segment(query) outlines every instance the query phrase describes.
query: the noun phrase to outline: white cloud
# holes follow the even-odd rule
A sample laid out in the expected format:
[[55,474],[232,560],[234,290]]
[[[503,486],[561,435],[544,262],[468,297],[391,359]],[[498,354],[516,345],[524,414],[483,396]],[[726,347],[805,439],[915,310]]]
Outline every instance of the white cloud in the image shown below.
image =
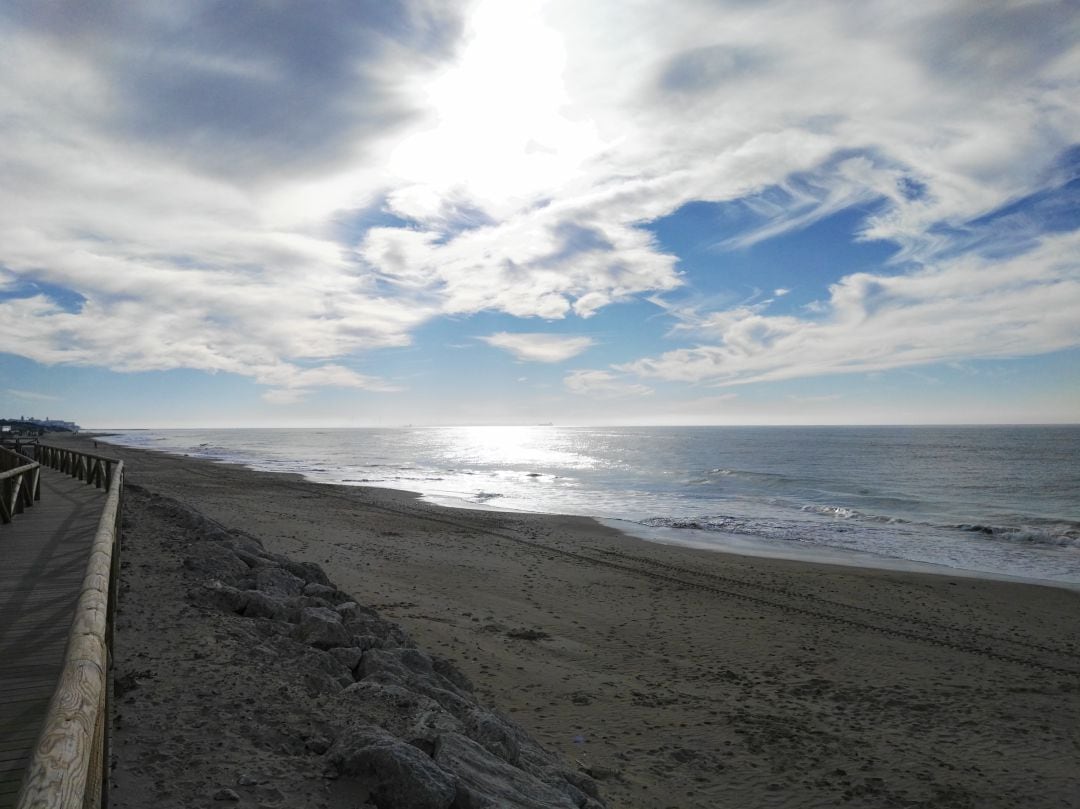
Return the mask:
[[593,345],[594,341],[590,337],[557,335],[540,333],[515,333],[500,332],[478,338],[487,344],[507,351],[520,360],[551,363],[560,362],[578,355]]
[[652,388],[642,384],[625,381],[609,371],[599,370],[577,370],[571,372],[564,377],[564,386],[573,393],[598,398],[616,398],[645,396],[653,393]]
[[[686,280],[641,225],[695,200],[744,201],[768,221],[749,232],[716,235],[726,247],[745,246],[809,224],[854,203],[881,198],[889,203],[867,221],[864,236],[900,242],[903,256],[935,267],[903,276],[854,275],[837,283],[821,318],[776,317],[759,307],[701,315],[715,341],[637,362],[633,371],[669,379],[739,381],[972,356],[1024,354],[1076,343],[1076,334],[1057,315],[1077,283],[1066,256],[1033,282],[1025,261],[940,264],[951,228],[1054,182],[1054,161],[1080,130],[1080,18],[1065,4],[958,1],[944,4],[871,2],[649,3],[561,0],[518,4],[387,1],[373,17],[366,6],[249,8],[205,2],[117,7],[15,3],[0,23],[5,81],[0,87],[0,281],[8,291],[27,281],[72,290],[86,302],[63,306],[46,292],[0,301],[4,349],[46,363],[90,364],[131,371],[185,367],[244,374],[270,387],[277,400],[327,384],[385,391],[391,384],[345,369],[344,359],[409,342],[414,329],[430,318],[493,310],[524,318],[587,318],[610,304],[677,289]],[[349,231],[350,215],[380,207],[409,223]],[[577,376],[567,386],[599,390],[617,378]],[[1041,304],[1051,314],[1028,323]]]
[[[244,374],[263,384],[299,388],[328,385],[387,390],[387,383],[326,364],[330,359],[409,342],[411,330],[438,310],[426,302],[387,294],[327,230],[309,191],[338,176],[367,181],[342,193],[323,193],[337,203],[362,201],[377,192],[371,170],[353,161],[360,146],[374,153],[414,107],[394,86],[408,69],[426,71],[432,63],[410,59],[408,41],[392,42],[398,19],[418,23],[419,8],[390,2],[380,21],[304,13],[304,27],[297,29],[286,7],[265,11],[256,27],[246,26],[239,6],[222,16],[206,2],[181,9],[147,4],[112,21],[108,6],[66,9],[63,14],[14,13],[1,23],[6,81],[0,89],[0,208],[12,213],[0,220],[0,280],[12,296],[0,301],[0,326],[7,350],[44,363],[99,365],[129,372],[184,367]],[[82,304],[63,306],[52,299],[52,288],[75,291]],[[442,48],[435,33],[417,47],[434,55]],[[257,31],[281,26],[283,36],[261,37]],[[318,34],[317,56],[301,33]]]
[[618,370],[661,379],[694,383],[733,384],[841,373],[867,372],[968,358],[1015,357],[1054,351],[1080,343],[1080,260],[1080,232],[1047,237],[1037,250],[1006,260],[991,260],[969,255],[908,275],[855,274],[842,278],[830,288],[830,298],[813,317],[768,314],[764,306],[744,306],[714,313],[692,326],[703,342],[619,366]]

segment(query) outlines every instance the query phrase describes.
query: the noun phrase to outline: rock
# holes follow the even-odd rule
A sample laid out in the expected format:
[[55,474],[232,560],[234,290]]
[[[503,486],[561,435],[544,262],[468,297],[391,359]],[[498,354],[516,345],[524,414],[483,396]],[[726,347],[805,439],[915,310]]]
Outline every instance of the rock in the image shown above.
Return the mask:
[[586,768],[585,772],[594,779],[599,780],[607,780],[618,777],[622,774],[620,770],[600,765],[594,765]]
[[126,481],[125,485],[133,490],[149,494],[151,508],[169,521],[180,525],[200,535],[200,538],[223,542],[227,542],[231,537],[227,530],[218,523],[206,517],[199,512],[171,499],[155,493],[150,493],[146,490]]
[[228,788],[222,788],[213,794],[213,801],[229,801],[236,802],[240,801],[240,796],[235,790]]
[[305,562],[298,562],[279,554],[263,552],[262,557],[270,563],[277,565],[292,574],[306,583],[314,583],[331,586],[331,582],[321,567],[313,563]]
[[266,551],[259,546],[252,544],[249,537],[231,537],[223,544],[232,550],[234,554],[250,568],[257,570],[264,568],[279,568],[293,575],[305,583],[313,582],[329,586],[330,582],[324,571],[316,564],[305,562],[297,562],[284,556]]
[[444,678],[450,682],[459,689],[462,693],[472,693],[474,689],[472,684],[468,677],[458,669],[454,664],[447,660],[438,656],[432,655],[431,657],[433,669]]
[[327,651],[323,651],[309,646],[303,646],[292,664],[301,673],[309,693],[337,693],[354,684],[353,672]]
[[438,702],[401,684],[363,680],[350,686],[340,695],[342,714],[346,716],[363,716],[367,721],[380,726],[399,738],[422,749],[429,754],[433,753],[436,740],[442,733],[451,731],[464,732],[463,724],[440,706]]
[[256,571],[255,582],[255,589],[264,592],[280,596],[299,596],[304,591],[305,582],[289,572],[278,567],[265,567]]
[[357,674],[360,679],[371,679],[378,682],[402,685],[431,698],[459,719],[463,719],[473,710],[475,703],[471,694],[460,692],[457,686],[434,670],[431,658],[419,650],[411,648],[369,649],[364,654],[357,668]]
[[594,779],[587,774],[575,771],[569,771],[563,774],[567,781],[573,785],[591,798],[599,800],[599,790]]
[[369,607],[363,606],[350,599],[335,605],[334,609],[340,613],[344,622],[373,620],[391,626],[391,622],[387,621],[381,617],[377,611]]
[[427,681],[441,688],[467,697],[471,695],[454,681],[439,672],[434,659],[423,651],[414,648],[372,649],[362,661],[361,672],[365,676],[381,670],[389,670],[399,675],[401,679],[412,681]]
[[523,734],[516,726],[494,713],[477,707],[464,719],[465,735],[480,744],[487,750],[509,764],[517,767],[520,762],[521,747],[519,739]]
[[265,559],[261,554],[247,547],[233,545],[229,543],[235,555],[250,568],[256,569],[273,563],[269,560]]
[[246,603],[246,598],[243,592],[223,583],[219,580],[214,580],[206,584],[192,589],[189,593],[189,599],[198,604],[217,609],[238,614],[242,612]]
[[296,618],[296,611],[284,601],[269,593],[254,590],[244,591],[245,603],[241,614],[247,617],[257,618],[261,617],[280,621],[293,622]]
[[329,650],[329,653],[351,672],[355,670],[363,654],[363,649],[359,647],[337,647]]
[[316,755],[322,755],[328,751],[332,744],[331,740],[326,735],[318,734],[308,739],[305,744],[306,748]]
[[442,769],[455,775],[458,779],[459,796],[454,808],[467,809],[577,809],[577,805],[568,795],[494,756],[476,742],[456,733],[448,733],[439,738],[435,753],[435,761]]
[[313,596],[302,596],[291,599],[299,607],[319,607],[333,609],[333,603],[322,598]]
[[383,648],[384,644],[381,639],[373,635],[353,635],[353,641],[357,648],[363,650]]
[[341,734],[327,755],[327,761],[341,775],[361,779],[370,789],[374,803],[382,809],[449,809],[457,793],[456,779],[417,748],[398,739],[378,727],[354,725]]
[[352,637],[341,622],[340,616],[334,611],[326,608],[314,607],[305,607],[300,612],[298,625],[294,631],[293,637],[300,642],[322,649],[327,649],[340,646],[344,647],[353,646]]
[[288,621],[295,619],[295,611],[286,603],[273,597],[269,594],[253,590],[242,591],[225,584],[217,579],[209,583],[193,589],[189,592],[189,598],[196,603],[249,617],[263,617],[275,620]]
[[242,548],[253,553],[261,554],[265,552],[264,545],[260,539],[239,529],[228,529],[228,539],[224,541],[231,549]]
[[560,780],[553,782],[552,786],[564,795],[574,806],[578,807],[597,806],[585,793],[568,781],[560,779]]
[[425,747],[420,742],[428,742],[431,746],[431,752],[434,753],[434,744],[438,738],[448,732],[464,733],[463,723],[455,717],[444,710],[432,700],[427,700],[432,704],[429,709],[418,711],[413,717],[412,723],[403,733],[404,737],[413,745]]
[[304,586],[303,595],[320,598],[335,605],[352,602],[351,596],[331,585],[326,585],[315,582],[310,582]]
[[380,723],[387,727],[404,717],[410,717],[425,711],[435,710],[439,708],[438,703],[423,695],[397,684],[362,680],[351,685],[342,693],[342,698],[360,705],[365,713],[380,717]]

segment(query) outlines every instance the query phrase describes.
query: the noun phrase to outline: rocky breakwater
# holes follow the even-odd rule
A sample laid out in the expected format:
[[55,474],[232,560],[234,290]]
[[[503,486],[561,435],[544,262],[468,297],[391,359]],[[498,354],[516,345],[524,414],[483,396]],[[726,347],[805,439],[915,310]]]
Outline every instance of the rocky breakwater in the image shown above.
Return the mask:
[[[251,639],[251,665],[277,669],[280,698],[290,700],[290,712],[273,726],[253,721],[246,727],[254,745],[307,754],[323,781],[331,782],[329,803],[390,809],[599,809],[603,806],[594,781],[539,745],[511,719],[479,702],[468,679],[450,662],[417,648],[403,629],[336,587],[320,567],[268,552],[257,538],[236,530],[227,530],[175,501],[141,492],[155,512],[183,530],[182,571],[188,602],[200,613],[215,613],[237,624],[231,636]],[[225,787],[213,796],[219,800],[240,800],[241,793]],[[268,700],[266,694],[245,697],[247,702]],[[281,724],[294,723],[295,734]]]

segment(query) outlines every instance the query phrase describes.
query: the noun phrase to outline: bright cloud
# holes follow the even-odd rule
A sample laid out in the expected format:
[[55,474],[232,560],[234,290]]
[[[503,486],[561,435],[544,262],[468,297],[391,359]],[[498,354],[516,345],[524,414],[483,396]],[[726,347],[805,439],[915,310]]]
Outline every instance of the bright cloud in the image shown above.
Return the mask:
[[[395,383],[357,369],[384,349],[409,345],[424,322],[496,312],[523,319],[582,319],[643,296],[659,300],[694,281],[642,226],[696,201],[742,201],[762,222],[750,230],[717,234],[717,251],[747,249],[852,207],[874,203],[861,235],[901,246],[894,266],[839,278],[816,312],[772,314],[767,303],[702,311],[671,334],[700,341],[603,370],[568,375],[567,390],[598,395],[649,392],[624,374],[690,382],[740,382],[980,357],[1028,355],[1080,343],[1068,316],[1078,285],[1073,237],[1030,228],[1000,229],[994,252],[972,242],[970,222],[1072,178],[1063,156],[1080,130],[1080,18],[1067,3],[964,0],[929,5],[898,2],[736,3],[533,0],[524,3],[393,0],[380,4],[254,5],[209,1],[115,5],[15,1],[0,12],[0,209],[0,334],[5,350],[47,364],[97,365],[132,372],[183,367],[245,375],[268,388],[267,399],[285,403],[326,385],[393,392]],[[585,351],[591,340],[510,331],[481,338],[523,359],[555,363]]]
[[551,363],[563,361],[582,353],[595,343],[590,337],[556,335],[540,333],[514,333],[500,332],[487,336],[478,338],[487,344],[507,351],[520,360]]

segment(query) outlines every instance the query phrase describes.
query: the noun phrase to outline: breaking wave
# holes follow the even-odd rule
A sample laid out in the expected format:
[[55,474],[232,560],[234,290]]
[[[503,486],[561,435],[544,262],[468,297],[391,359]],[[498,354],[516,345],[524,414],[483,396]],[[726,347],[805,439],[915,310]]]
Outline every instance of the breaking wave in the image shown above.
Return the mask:
[[687,517],[654,517],[638,521],[642,526],[737,534],[777,540],[810,542],[823,539],[823,532],[833,536],[859,530],[858,523],[870,523],[883,527],[896,526],[899,531],[906,527],[920,532],[945,533],[960,532],[977,534],[987,539],[1012,543],[1051,547],[1080,549],[1080,525],[1065,523],[1041,527],[1023,526],[997,526],[967,523],[944,525],[914,522],[898,518],[863,513],[851,508],[836,506],[803,506],[800,511],[837,519],[824,524],[819,521],[758,519],[719,515]]
[[971,533],[976,533],[986,537],[1021,544],[1045,545],[1080,549],[1080,525],[1060,524],[1041,528],[1026,526],[1015,527],[962,523],[948,526],[952,529]]

